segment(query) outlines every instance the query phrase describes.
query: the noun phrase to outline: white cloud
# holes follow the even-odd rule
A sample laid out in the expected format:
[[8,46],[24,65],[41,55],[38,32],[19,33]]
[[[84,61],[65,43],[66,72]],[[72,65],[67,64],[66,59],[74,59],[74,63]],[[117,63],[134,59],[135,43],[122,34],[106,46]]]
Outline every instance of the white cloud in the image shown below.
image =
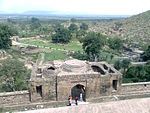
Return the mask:
[[15,12],[21,12],[35,10],[41,10],[56,11],[68,13],[78,13],[83,14],[81,13],[92,14],[118,14],[127,15],[134,14],[148,10],[150,10],[150,5],[149,7],[150,1],[150,0],[136,0],[138,1],[132,0],[2,0],[4,1],[0,2],[0,11]]

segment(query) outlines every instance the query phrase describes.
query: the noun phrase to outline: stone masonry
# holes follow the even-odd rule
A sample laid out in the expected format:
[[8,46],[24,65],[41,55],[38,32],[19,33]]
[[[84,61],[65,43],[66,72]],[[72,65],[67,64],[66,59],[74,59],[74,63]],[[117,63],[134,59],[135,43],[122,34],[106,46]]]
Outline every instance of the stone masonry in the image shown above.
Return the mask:
[[102,96],[107,96],[112,94],[113,93],[117,93],[120,89],[121,83],[121,79],[122,77],[120,72],[119,72],[110,65],[105,62],[90,62],[73,59],[74,60],[61,61],[57,61],[49,62],[45,63],[40,66],[35,66],[32,72],[31,78],[29,82],[30,86],[30,93],[31,101],[42,101],[46,100],[59,101],[63,101],[67,99],[69,95],[73,97],[73,99],[78,96],[80,99],[80,94],[84,95],[83,96],[84,101],[86,101],[86,98],[90,98]]

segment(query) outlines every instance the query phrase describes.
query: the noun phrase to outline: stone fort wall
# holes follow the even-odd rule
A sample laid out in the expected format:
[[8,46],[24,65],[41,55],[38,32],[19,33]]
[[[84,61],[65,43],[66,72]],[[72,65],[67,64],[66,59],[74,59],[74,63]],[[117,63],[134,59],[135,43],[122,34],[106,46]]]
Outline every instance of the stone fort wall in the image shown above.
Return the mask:
[[[11,104],[15,105],[15,104],[17,105],[22,104],[26,104],[30,103],[30,96],[28,91],[26,90],[24,91],[11,92],[5,93],[0,93],[0,106],[8,105]],[[150,92],[150,82],[143,82],[139,83],[134,83],[122,84],[121,90],[120,90],[119,94],[126,94],[139,93],[143,94],[147,92]],[[61,84],[58,85],[61,86]]]
[[122,84],[121,89],[119,93],[119,94],[123,94],[136,93],[140,93],[144,92],[142,93],[146,92],[150,92],[150,82],[141,82],[137,83],[130,83]]
[[14,92],[0,93],[0,107],[1,105],[10,104],[25,104],[30,103],[29,93],[26,89],[26,91],[18,91]]

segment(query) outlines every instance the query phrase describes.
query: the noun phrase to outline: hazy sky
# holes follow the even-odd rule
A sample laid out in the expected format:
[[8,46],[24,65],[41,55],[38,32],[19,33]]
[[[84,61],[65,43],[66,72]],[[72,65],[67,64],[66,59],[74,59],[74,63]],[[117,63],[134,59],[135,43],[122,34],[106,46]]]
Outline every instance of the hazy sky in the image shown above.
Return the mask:
[[19,13],[29,11],[37,11],[35,10],[42,11],[49,11],[61,13],[70,14],[94,14],[113,15],[128,15],[137,14],[145,11],[150,10],[150,0],[0,0],[0,12],[3,11],[9,13]]

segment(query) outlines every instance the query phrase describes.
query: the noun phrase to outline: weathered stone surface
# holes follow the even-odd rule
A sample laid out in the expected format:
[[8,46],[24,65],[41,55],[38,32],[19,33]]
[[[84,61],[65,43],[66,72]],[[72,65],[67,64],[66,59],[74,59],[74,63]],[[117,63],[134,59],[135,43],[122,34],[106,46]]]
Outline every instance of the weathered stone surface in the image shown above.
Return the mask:
[[[55,100],[62,101],[66,100],[69,96],[70,95],[72,95],[73,89],[75,87],[77,88],[77,86],[80,87],[80,88],[76,89],[77,94],[74,94],[79,97],[79,93],[83,93],[84,97],[88,98],[92,98],[94,97],[110,95],[114,91],[112,90],[116,90],[116,92],[120,89],[121,83],[121,78],[122,78],[121,74],[110,65],[105,62],[90,62],[73,59],[73,60],[62,61],[58,61],[48,62],[42,65],[33,68],[31,77],[30,82],[31,101],[39,101],[39,96],[38,98],[37,93],[41,93],[41,100],[47,100],[45,99],[51,100]],[[115,84],[112,82],[116,81],[116,83]]]
[[127,100],[119,101],[109,102],[93,104],[89,104],[76,106],[63,107],[57,108],[51,108],[38,110],[34,110],[21,112],[19,113],[150,113],[150,98],[145,98],[143,99],[137,99]]
[[19,104],[24,103],[22,104],[26,103],[30,103],[29,96],[29,92],[27,91],[18,91],[14,92],[10,92],[4,93],[0,93],[0,105],[7,104]]
[[122,84],[121,90],[120,90],[119,94],[123,94],[134,93],[146,92],[150,92],[150,82],[142,82],[140,83],[134,83]]

